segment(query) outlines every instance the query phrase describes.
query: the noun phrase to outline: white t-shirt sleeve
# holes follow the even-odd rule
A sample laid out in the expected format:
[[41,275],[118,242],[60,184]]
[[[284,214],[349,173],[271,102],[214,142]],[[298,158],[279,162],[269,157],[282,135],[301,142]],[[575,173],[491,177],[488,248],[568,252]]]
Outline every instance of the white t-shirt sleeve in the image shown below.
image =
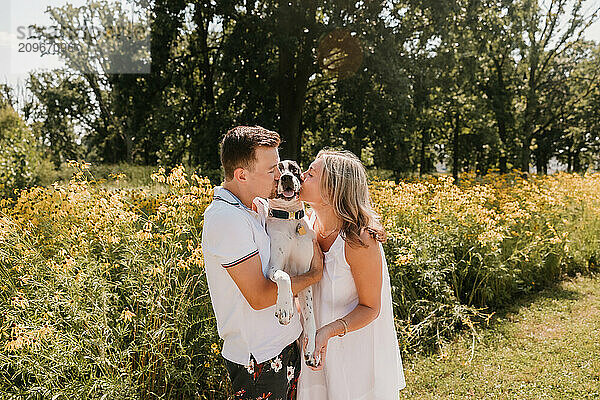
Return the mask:
[[212,253],[224,268],[228,268],[233,267],[250,258],[258,254],[258,248],[254,239],[253,231],[247,220],[243,217],[236,213],[227,212],[213,215],[207,220],[205,220],[205,226],[203,232],[205,236],[204,247],[203,251]]

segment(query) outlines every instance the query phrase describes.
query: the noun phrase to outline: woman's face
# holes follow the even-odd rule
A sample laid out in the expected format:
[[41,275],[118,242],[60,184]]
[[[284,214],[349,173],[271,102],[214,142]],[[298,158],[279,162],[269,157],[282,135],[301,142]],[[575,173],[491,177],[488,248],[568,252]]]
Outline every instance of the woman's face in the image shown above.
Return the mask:
[[321,196],[320,189],[321,176],[323,168],[323,160],[319,158],[312,162],[307,171],[302,173],[301,177],[303,181],[301,187],[299,194],[299,200],[310,203],[323,203],[323,200]]

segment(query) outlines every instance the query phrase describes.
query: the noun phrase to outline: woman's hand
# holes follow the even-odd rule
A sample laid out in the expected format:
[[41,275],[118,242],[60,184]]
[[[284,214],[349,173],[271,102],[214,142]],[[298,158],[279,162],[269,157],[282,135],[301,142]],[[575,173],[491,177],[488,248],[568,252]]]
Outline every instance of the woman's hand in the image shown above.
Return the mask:
[[309,272],[312,280],[314,284],[320,281],[322,277],[324,265],[324,255],[318,242],[316,238],[313,241],[313,257],[311,261],[311,264]]
[[[315,341],[315,358],[320,358],[320,363],[317,367],[307,366],[315,371],[321,370],[325,362],[328,340],[332,337],[334,332],[330,324],[328,324],[317,330]],[[305,343],[306,345],[306,338]]]

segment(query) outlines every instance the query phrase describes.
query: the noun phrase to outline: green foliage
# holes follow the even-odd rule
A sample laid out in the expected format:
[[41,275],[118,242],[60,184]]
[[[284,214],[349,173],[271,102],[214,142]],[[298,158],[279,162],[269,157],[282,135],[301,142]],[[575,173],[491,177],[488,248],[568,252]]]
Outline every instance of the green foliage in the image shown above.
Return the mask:
[[60,167],[61,162],[65,162],[69,159],[77,159],[81,150],[76,143],[75,125],[79,124],[92,125],[90,113],[92,109],[90,99],[86,92],[86,86],[82,78],[72,75],[67,71],[59,70],[30,74],[28,82],[28,88],[33,95],[35,100],[28,104],[27,112],[34,121],[31,128],[50,155],[56,169]]
[[44,162],[42,155],[38,148],[35,137],[14,109],[9,105],[4,105],[0,104],[0,196],[15,197],[15,190],[31,186],[37,182],[37,177],[48,164]]

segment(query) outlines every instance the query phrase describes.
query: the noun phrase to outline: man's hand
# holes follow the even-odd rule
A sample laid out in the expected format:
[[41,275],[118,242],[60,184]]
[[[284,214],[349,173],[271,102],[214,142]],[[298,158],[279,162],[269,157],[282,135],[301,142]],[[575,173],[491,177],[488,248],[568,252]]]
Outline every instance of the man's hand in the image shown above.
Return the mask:
[[324,265],[324,255],[316,238],[313,241],[313,257],[311,263],[310,270],[307,272],[310,276],[313,281],[312,284],[316,283],[320,281],[322,277]]

